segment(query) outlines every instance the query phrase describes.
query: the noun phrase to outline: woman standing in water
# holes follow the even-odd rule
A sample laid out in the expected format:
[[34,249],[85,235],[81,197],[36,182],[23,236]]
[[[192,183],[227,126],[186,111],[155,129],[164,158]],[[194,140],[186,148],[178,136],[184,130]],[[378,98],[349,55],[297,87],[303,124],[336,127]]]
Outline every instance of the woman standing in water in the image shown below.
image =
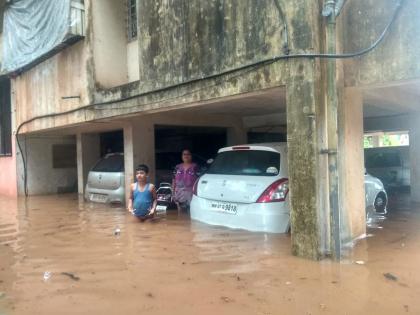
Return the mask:
[[190,203],[192,198],[193,192],[193,188],[194,184],[198,177],[198,172],[199,170],[197,164],[192,162],[192,155],[190,149],[184,149],[182,152],[182,159],[183,163],[179,164],[175,167],[173,180],[172,185],[174,196],[173,198],[178,207],[178,211],[182,210],[188,212]]

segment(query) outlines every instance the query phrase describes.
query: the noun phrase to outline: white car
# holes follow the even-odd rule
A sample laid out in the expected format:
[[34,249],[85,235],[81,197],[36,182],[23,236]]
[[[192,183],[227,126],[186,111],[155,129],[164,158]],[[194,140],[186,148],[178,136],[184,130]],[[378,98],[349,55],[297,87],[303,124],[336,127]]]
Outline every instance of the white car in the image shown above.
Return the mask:
[[286,143],[236,146],[219,149],[217,156],[207,172],[195,183],[194,194],[190,206],[191,218],[196,220],[215,225],[221,225],[233,228],[240,228],[252,231],[258,231],[278,233],[284,233],[288,231],[290,222],[289,211],[287,167],[286,148]]
[[[228,147],[220,149],[216,158],[208,170],[196,183],[194,187],[194,193],[190,207],[191,218],[212,225],[218,225],[255,231],[278,233],[287,233],[290,225],[290,211],[288,194],[289,190],[288,183],[287,156],[286,143],[271,143]],[[382,183],[378,178],[365,174],[366,204],[366,214],[368,220],[378,214],[386,214],[387,196]]]

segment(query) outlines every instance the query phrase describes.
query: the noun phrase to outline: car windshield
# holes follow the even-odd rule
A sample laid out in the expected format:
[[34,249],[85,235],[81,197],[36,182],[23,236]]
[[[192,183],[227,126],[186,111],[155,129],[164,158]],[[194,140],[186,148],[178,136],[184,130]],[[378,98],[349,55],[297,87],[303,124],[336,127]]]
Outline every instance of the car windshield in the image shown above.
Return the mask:
[[97,163],[93,169],[94,172],[123,172],[124,170],[124,159],[123,155],[111,155],[102,159]]
[[276,152],[259,150],[239,150],[235,151],[227,151],[219,153],[207,172],[207,174],[218,174],[237,175],[260,176],[274,176],[278,175],[280,166],[280,154]]

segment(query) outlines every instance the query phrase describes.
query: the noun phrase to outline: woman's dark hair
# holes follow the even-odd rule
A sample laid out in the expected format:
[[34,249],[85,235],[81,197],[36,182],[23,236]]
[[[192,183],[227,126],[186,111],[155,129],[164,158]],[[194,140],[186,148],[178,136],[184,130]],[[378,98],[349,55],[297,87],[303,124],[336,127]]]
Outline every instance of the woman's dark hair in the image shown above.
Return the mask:
[[136,172],[140,171],[144,171],[147,175],[149,172],[149,168],[148,166],[144,164],[141,164],[137,166],[136,171]]

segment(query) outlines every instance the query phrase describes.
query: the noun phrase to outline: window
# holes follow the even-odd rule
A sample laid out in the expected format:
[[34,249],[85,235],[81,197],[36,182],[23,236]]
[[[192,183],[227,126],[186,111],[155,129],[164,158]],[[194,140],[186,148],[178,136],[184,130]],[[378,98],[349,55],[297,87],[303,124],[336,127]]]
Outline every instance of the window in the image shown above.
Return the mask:
[[113,155],[109,155],[100,160],[94,167],[93,170],[95,172],[123,172],[124,170],[124,156],[121,154],[117,154]]
[[10,79],[0,79],[0,156],[10,156],[12,153],[11,124],[11,107],[10,84]]
[[278,175],[280,164],[280,154],[275,152],[258,150],[239,150],[237,151],[227,151],[219,153],[207,173],[210,174],[243,175],[256,176],[274,176]]
[[401,146],[409,146],[409,135],[408,131],[400,131],[398,132],[384,132],[368,133],[364,135],[364,148],[390,147]]
[[138,0],[127,0],[128,13],[128,17],[127,21],[128,23],[127,27],[128,33],[128,39],[129,41],[133,40],[137,38],[137,8],[136,1]]

